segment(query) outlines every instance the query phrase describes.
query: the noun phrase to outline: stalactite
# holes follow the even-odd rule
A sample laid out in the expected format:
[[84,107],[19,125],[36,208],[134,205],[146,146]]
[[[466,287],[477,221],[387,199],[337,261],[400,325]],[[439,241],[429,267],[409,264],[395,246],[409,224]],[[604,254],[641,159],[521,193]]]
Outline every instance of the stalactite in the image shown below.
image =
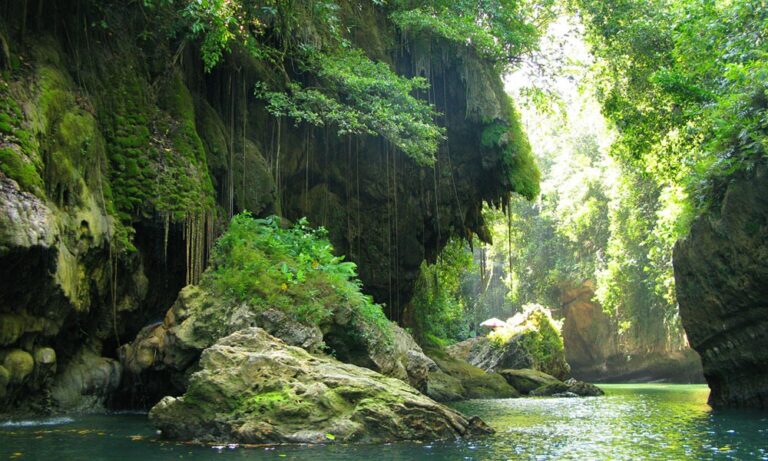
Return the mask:
[[[450,149],[450,139],[446,139],[445,146],[446,156],[451,177],[450,177],[458,211],[462,226],[462,232],[464,232],[466,228],[464,213],[463,213],[456,184],[455,175],[455,171],[452,164]],[[448,118],[447,120],[448,106],[445,69],[442,74],[443,78],[443,123],[444,127],[448,127]]]
[[304,197],[304,211],[307,215],[309,211],[309,171],[311,147],[311,138],[312,128],[308,127],[306,132],[305,155],[305,174]]
[[164,212],[163,215],[164,227],[163,250],[163,262],[164,266],[167,265],[167,253],[169,237],[170,217],[170,212]]
[[397,305],[396,312],[396,323],[400,322],[400,305],[399,264],[400,259],[399,254],[399,242],[398,233],[399,229],[398,214],[398,208],[397,169],[397,152],[393,145],[392,151],[393,173],[393,191],[394,213],[394,229],[395,251],[395,258],[394,262],[395,272],[395,289]]
[[279,215],[282,213],[281,188],[280,162],[281,148],[282,117],[278,117],[277,122],[276,154],[275,173],[275,182],[277,194],[276,207],[277,214]]
[[510,199],[508,196],[507,201],[506,211],[507,217],[507,231],[508,249],[509,271],[510,277],[513,272],[512,247],[511,217]]
[[240,210],[245,209],[246,173],[246,142],[247,120],[247,98],[246,79],[243,75],[242,80],[242,89],[243,89],[241,105],[242,109],[242,184],[241,191],[243,203],[240,204]]
[[387,144],[384,143],[386,171],[386,183],[387,187],[386,191],[387,213],[387,248],[388,292],[388,300],[389,318],[393,319],[392,286],[392,254],[391,250],[392,230],[391,208],[389,188],[390,190],[390,176],[389,149]]
[[[347,221],[346,225],[347,229],[347,242],[350,253],[351,252],[352,244],[352,232],[351,223],[352,219],[351,194],[351,186],[350,181],[345,181],[346,201],[346,213]],[[348,135],[347,150],[347,171],[350,172],[352,167],[351,163],[352,149],[352,139],[351,135]]]
[[230,75],[229,83],[230,101],[230,140],[228,172],[228,215],[231,220],[234,213],[234,143],[235,135],[234,130],[235,126],[234,109],[235,95],[233,77],[234,76]]
[[357,257],[360,258],[361,252],[361,239],[362,233],[360,207],[361,209],[360,190],[360,182],[359,159],[360,155],[359,144],[359,138],[355,137],[355,148],[356,170],[356,188],[357,206],[356,204],[357,211],[356,220],[357,252]]
[[119,346],[120,342],[119,333],[117,323],[117,273],[118,263],[117,258],[113,258],[112,250],[110,245],[110,253],[109,257],[112,274],[111,275],[111,288],[112,308],[113,330],[114,328],[115,340]]

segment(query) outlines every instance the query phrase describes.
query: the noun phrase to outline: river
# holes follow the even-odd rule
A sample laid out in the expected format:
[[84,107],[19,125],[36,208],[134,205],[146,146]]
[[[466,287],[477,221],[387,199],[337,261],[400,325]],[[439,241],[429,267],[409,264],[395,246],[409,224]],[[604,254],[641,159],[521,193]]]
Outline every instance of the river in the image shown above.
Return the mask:
[[0,422],[0,459],[70,461],[119,460],[130,461],[179,460],[361,460],[374,461],[397,460],[617,460],[768,459],[768,414],[748,411],[713,411],[706,403],[708,392],[707,386],[669,385],[600,385],[607,392],[605,397],[570,399],[529,398],[502,400],[477,400],[458,403],[453,406],[466,413],[479,415],[497,431],[495,435],[475,440],[432,443],[403,443],[369,446],[342,445],[216,448],[181,444],[158,440],[145,415],[123,414],[104,416],[77,416],[39,420]]

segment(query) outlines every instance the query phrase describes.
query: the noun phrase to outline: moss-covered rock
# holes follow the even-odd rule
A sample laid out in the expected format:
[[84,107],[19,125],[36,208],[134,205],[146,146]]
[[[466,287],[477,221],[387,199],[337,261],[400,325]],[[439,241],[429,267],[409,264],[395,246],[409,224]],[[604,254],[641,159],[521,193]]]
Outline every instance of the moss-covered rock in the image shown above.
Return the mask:
[[193,374],[187,391],[183,397],[166,397],[151,410],[150,419],[167,438],[213,442],[284,443],[378,442],[397,440],[420,440],[449,439],[491,431],[478,418],[467,419],[458,413],[431,400],[401,381],[385,377],[370,370],[311,355],[301,348],[289,346],[258,328],[249,328],[225,337],[203,353],[200,371]]
[[426,354],[436,363],[438,369],[430,371],[428,379],[427,395],[439,401],[447,401],[478,398],[510,398],[519,396],[517,390],[508,384],[501,375],[494,373],[489,373],[466,362],[451,356],[443,350],[433,346],[425,349]]
[[524,306],[524,310],[507,320],[504,326],[496,329],[486,336],[476,337],[451,346],[447,350],[451,355],[488,371],[507,369],[533,368],[552,375],[562,380],[570,376],[570,368],[565,358],[564,347],[559,324],[552,317],[548,309],[535,303]]
[[558,379],[552,376],[534,369],[505,369],[498,372],[511,385],[521,393],[527,394],[536,389],[548,385],[561,383]]
[[10,373],[10,382],[16,384],[22,383],[32,372],[34,369],[34,360],[31,354],[21,349],[14,349],[7,352],[3,360],[3,367]]

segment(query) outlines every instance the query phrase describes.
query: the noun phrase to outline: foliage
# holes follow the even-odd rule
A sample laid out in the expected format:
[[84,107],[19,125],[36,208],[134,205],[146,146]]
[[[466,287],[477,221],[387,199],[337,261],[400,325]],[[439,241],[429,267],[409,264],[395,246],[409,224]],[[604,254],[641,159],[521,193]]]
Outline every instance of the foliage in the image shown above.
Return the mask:
[[599,76],[602,103],[606,113],[616,124],[622,135],[613,154],[625,162],[648,172],[661,188],[679,186],[690,196],[691,204],[699,210],[707,209],[720,194],[722,181],[736,170],[747,167],[764,156],[767,128],[766,115],[768,108],[765,83],[768,72],[768,46],[765,39],[768,21],[768,10],[761,0],[740,0],[729,2],[716,2],[711,0],[645,1],[621,1],[597,2],[585,0],[577,3],[587,15],[591,42],[596,53],[602,60]]
[[436,122],[436,114],[430,102],[414,95],[429,93],[427,81],[419,77],[409,78],[398,75],[390,64],[373,60],[350,41],[350,26],[341,18],[357,16],[359,8],[382,9],[399,29],[415,34],[435,34],[447,40],[466,44],[492,63],[510,64],[519,61],[520,55],[535,49],[538,38],[538,31],[552,16],[554,0],[521,1],[433,2],[395,1],[391,3],[376,2],[372,5],[357,5],[331,0],[314,1],[296,0],[285,2],[266,0],[255,2],[212,0],[163,2],[159,0],[145,0],[144,7],[156,9],[171,3],[178,13],[174,33],[199,42],[202,58],[207,72],[219,64],[227,53],[237,50],[244,52],[263,66],[265,78],[256,88],[255,94],[265,100],[272,115],[320,126],[332,125],[339,134],[360,133],[380,135],[419,163],[431,165],[444,134]]
[[379,134],[419,163],[432,165],[440,141],[444,138],[444,130],[433,123],[436,114],[428,103],[411,95],[415,92],[429,88],[427,82],[421,78],[408,79],[395,74],[385,63],[372,61],[359,50],[347,49],[328,54],[305,48],[307,64],[322,84],[308,89],[296,83],[289,83],[287,92],[267,91],[264,84],[257,86],[257,95],[267,101],[267,108],[274,116],[285,116],[317,126],[329,125],[337,127],[338,135],[354,133]]
[[595,75],[603,111],[621,133],[610,154],[617,160],[623,177],[613,192],[611,208],[611,237],[606,251],[607,264],[598,274],[598,299],[634,337],[647,338],[646,348],[661,343],[680,345],[672,263],[672,249],[676,241],[685,236],[693,217],[717,205],[729,178],[737,170],[749,168],[764,157],[768,131],[768,107],[765,82],[768,75],[766,36],[768,13],[763,1],[749,0],[718,2],[709,0],[643,1],[628,0],[604,1],[581,0],[576,3],[586,18],[589,41],[598,60]]
[[0,147],[0,171],[10,178],[18,182],[21,188],[40,197],[44,194],[43,182],[40,175],[43,166],[34,160],[39,158],[33,154],[34,150],[31,133],[23,127],[23,114],[20,107],[10,95],[8,83],[0,77],[0,139],[2,139],[2,147]]
[[425,344],[444,345],[468,338],[470,325],[467,319],[467,305],[461,291],[461,283],[462,273],[473,268],[472,255],[467,250],[465,241],[451,240],[443,250],[434,265],[422,262],[411,302],[414,318],[415,333],[418,340]]
[[[372,297],[362,294],[354,263],[343,261],[343,257],[334,256],[324,228],[311,229],[304,218],[289,228],[280,227],[280,218],[274,216],[264,219],[256,219],[246,212],[233,218],[227,232],[218,239],[211,257],[211,268],[203,276],[201,286],[229,302],[231,310],[234,304],[245,303],[249,309],[259,310],[274,308],[282,310],[298,321],[318,325],[327,321],[336,309],[347,305],[354,312],[353,321],[361,332],[376,330],[387,336],[390,324],[380,307],[372,302]],[[227,313],[215,313],[226,319]]]
[[405,31],[416,33],[425,31],[451,41],[470,45],[483,57],[491,61],[504,65],[519,63],[522,55],[530,52],[537,47],[539,35],[549,21],[553,18],[555,2],[547,0],[543,1],[529,1],[509,0],[468,2],[395,0],[393,4],[393,11],[390,16],[395,24]]
[[540,173],[533,156],[528,138],[520,123],[520,118],[511,99],[507,97],[506,106],[508,123],[495,122],[486,126],[481,134],[481,144],[487,148],[498,148],[501,152],[501,165],[510,183],[510,189],[516,192],[529,200],[533,200],[540,193]]

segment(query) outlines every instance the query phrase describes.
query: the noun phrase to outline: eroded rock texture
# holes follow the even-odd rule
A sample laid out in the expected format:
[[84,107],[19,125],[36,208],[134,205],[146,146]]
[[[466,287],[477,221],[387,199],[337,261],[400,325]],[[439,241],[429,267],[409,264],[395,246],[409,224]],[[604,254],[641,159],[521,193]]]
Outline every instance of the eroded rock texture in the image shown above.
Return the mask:
[[477,418],[467,419],[458,413],[428,398],[403,382],[354,365],[343,364],[333,359],[315,356],[298,347],[289,346],[258,327],[235,332],[204,351],[200,362],[201,370],[191,376],[189,388],[183,397],[165,397],[149,412],[151,420],[168,438],[214,442],[278,443],[380,442],[398,440],[425,440],[446,439],[492,432]]
[[692,347],[701,355],[705,376],[711,389],[710,403],[715,406],[768,408],[768,254],[768,168],[760,166],[750,172],[739,174],[729,185],[720,206],[704,214],[695,221],[688,237],[676,245],[674,256],[675,275],[681,319]]

